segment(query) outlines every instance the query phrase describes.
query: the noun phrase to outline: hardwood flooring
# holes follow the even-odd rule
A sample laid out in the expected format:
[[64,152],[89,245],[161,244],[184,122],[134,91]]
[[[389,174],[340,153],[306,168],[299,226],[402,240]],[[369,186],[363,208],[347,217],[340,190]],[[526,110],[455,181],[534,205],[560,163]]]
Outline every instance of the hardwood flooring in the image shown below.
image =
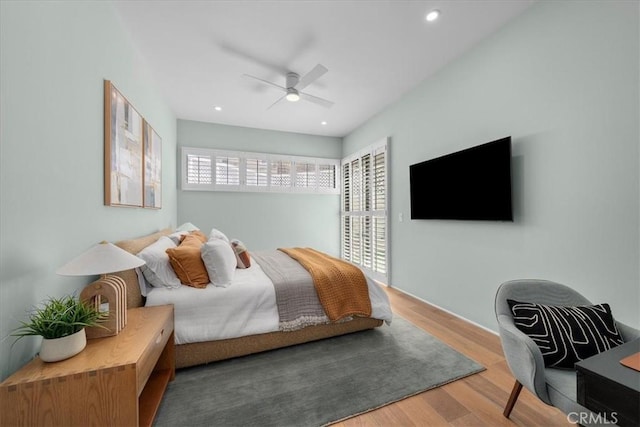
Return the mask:
[[562,412],[541,402],[524,388],[508,420],[502,414],[514,383],[504,357],[498,336],[437,308],[391,288],[385,288],[390,298],[393,312],[423,329],[458,351],[486,367],[485,371],[411,397],[335,424],[334,427],[378,426],[382,427],[399,426],[573,426]]

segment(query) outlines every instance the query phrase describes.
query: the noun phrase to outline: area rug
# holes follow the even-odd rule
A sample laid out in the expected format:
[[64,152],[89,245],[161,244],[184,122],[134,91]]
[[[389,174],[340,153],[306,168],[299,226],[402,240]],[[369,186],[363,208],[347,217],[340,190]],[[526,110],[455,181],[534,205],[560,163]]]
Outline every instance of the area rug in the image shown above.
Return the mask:
[[158,413],[155,426],[278,426],[322,426],[371,410],[484,370],[483,367],[402,318],[395,316],[391,325],[361,332],[201,366],[179,370],[174,381],[170,383]]

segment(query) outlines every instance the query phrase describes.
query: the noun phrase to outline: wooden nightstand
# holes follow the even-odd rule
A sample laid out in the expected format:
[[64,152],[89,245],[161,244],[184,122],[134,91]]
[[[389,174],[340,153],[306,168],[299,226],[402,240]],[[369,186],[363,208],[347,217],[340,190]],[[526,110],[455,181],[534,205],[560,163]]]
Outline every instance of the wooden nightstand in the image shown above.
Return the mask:
[[94,425],[107,426],[148,426],[152,423],[167,385],[175,376],[174,335],[174,313],[172,305],[129,309],[127,326],[116,336],[88,340],[86,348],[79,354],[69,359],[53,363],[46,363],[36,358],[0,384],[0,426],[24,425],[29,426],[41,425],[84,426]]

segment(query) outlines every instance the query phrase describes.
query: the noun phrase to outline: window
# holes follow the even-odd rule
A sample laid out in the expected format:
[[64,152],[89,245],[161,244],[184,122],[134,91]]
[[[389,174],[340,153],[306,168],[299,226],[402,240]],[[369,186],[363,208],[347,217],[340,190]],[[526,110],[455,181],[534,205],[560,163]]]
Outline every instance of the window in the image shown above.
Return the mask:
[[246,175],[246,180],[245,184],[249,187],[267,187],[267,170],[268,172],[267,165],[268,163],[266,159],[262,158],[256,158],[248,157],[245,159]]
[[290,188],[292,183],[291,176],[291,162],[286,160],[275,160],[271,162],[271,169],[270,173],[271,177],[271,187]]
[[342,258],[363,268],[373,279],[388,283],[388,252],[387,203],[388,198],[387,181],[387,144],[384,140],[342,160],[342,185],[341,248]]
[[211,166],[211,157],[202,155],[190,154],[187,157],[187,183],[196,185],[201,184],[211,184],[212,169]]
[[339,160],[335,159],[311,158],[260,153],[237,152],[209,149],[202,149],[182,147],[182,190],[217,191],[292,192],[339,194]]
[[336,188],[336,183],[337,179],[336,175],[337,171],[337,165],[331,164],[318,164],[318,175],[319,173],[318,182],[318,188],[323,189],[332,189]]
[[216,185],[227,186],[240,186],[240,157],[216,156]]
[[307,162],[301,161],[296,163],[296,187],[301,188],[315,188],[316,184],[316,164],[313,162]]

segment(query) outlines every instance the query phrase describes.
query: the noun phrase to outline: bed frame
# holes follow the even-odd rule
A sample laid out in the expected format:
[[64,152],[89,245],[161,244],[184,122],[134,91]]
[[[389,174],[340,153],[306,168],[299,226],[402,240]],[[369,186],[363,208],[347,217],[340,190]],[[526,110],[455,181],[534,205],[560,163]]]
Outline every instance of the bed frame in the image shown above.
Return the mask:
[[[175,345],[176,368],[182,368],[231,358],[308,342],[374,328],[382,325],[383,321],[377,319],[357,317],[348,322],[312,326],[289,332],[273,332],[230,339]],[[127,308],[139,307],[144,305],[144,299],[140,292],[137,276],[134,270],[127,270],[115,274],[123,278],[127,286]],[[173,230],[165,229],[153,234],[134,239],[117,242],[114,244],[129,252],[135,254],[156,241],[162,236],[170,234]]]

